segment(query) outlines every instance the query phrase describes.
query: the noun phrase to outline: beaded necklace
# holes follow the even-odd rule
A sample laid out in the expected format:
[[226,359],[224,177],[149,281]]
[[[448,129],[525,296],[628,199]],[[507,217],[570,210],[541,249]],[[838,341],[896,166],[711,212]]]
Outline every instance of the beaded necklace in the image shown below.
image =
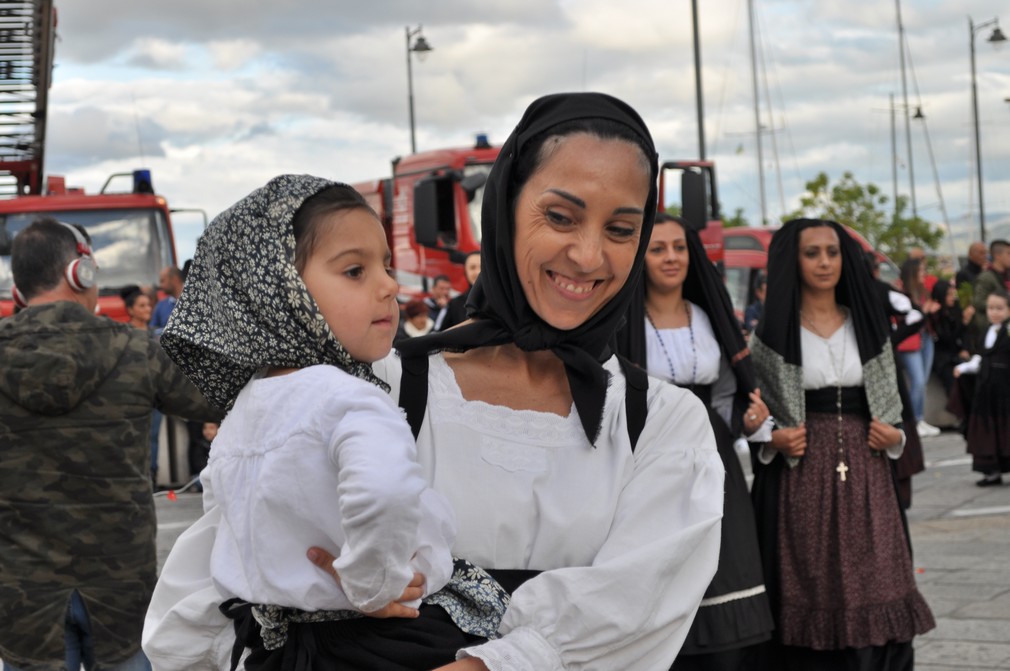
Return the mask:
[[[693,328],[692,311],[690,302],[685,301],[685,305],[687,316],[690,342],[692,351],[693,365],[691,380],[689,384],[693,386],[696,382],[697,374],[698,359]],[[672,359],[661,334],[659,330],[656,326],[647,308],[646,310],[646,317],[654,332],[668,364],[670,372],[670,382],[676,383],[676,379],[675,368]]]
[[836,442],[838,447],[839,459],[838,464],[834,470],[839,473],[840,481],[844,483],[849,468],[845,462],[845,451],[842,432],[843,428],[842,397],[842,374],[844,370],[847,345],[847,333],[848,323],[847,319],[843,320],[842,327],[842,351],[840,364],[837,363],[834,351],[831,347],[829,339],[824,337],[809,318],[801,311],[800,316],[809,325],[811,332],[823,341],[827,347],[831,362],[832,368],[836,375],[836,387],[837,391],[836,398],[837,422]]

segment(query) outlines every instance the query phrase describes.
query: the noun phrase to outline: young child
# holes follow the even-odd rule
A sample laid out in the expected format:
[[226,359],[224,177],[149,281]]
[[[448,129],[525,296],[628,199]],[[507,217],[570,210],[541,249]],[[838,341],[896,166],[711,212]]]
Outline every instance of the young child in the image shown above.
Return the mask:
[[[338,620],[349,610],[380,616],[416,617],[418,610],[398,601],[417,571],[425,577],[425,595],[441,589],[453,572],[450,548],[455,536],[455,519],[445,500],[428,486],[415,457],[415,445],[409,426],[369,364],[389,354],[397,323],[397,283],[389,271],[390,254],[380,220],[353,188],[308,176],[282,176],[270,182],[219,216],[200,239],[187,283],[161,343],[209,399],[230,410],[219,429],[202,479],[205,512],[219,507],[221,520],[211,556],[211,573],[219,592],[234,606],[250,606],[267,648],[283,646],[288,626],[277,623],[278,614],[303,623],[305,612],[326,611],[316,619]],[[318,545],[333,553],[340,584],[305,558],[307,548]],[[281,630],[281,641],[270,639]]]
[[982,487],[1002,484],[1002,473],[1010,472],[1010,297],[1005,290],[1000,289],[990,294],[986,302],[986,316],[990,325],[985,334],[982,351],[967,362],[957,365],[954,370],[955,377],[965,374],[977,374],[974,396],[971,407],[967,434],[968,450],[973,456],[973,470],[983,473],[984,477],[975,484]]

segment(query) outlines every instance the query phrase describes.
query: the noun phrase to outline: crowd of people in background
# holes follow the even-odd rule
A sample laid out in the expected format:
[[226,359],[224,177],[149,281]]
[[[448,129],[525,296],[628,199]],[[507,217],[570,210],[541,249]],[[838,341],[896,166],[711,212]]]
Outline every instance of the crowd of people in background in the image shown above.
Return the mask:
[[961,420],[961,430],[966,439],[968,452],[973,456],[972,469],[984,475],[976,484],[983,487],[1003,484],[1002,474],[1010,471],[1010,358],[1008,339],[1010,328],[1010,313],[1007,305],[1010,288],[1010,242],[1000,239],[989,243],[989,267],[983,267],[979,262],[978,248],[973,245],[976,257],[969,267],[971,274],[960,275],[955,293],[965,296],[958,326],[958,302],[948,295],[946,349],[957,353],[944,363],[952,365],[948,406]]

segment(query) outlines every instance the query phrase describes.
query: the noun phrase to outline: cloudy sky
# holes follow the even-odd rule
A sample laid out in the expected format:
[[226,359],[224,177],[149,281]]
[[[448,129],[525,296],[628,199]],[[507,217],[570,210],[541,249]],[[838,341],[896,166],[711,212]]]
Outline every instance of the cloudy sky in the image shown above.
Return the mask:
[[[413,66],[418,150],[468,145],[479,131],[501,144],[530,101],[547,92],[594,89],[616,95],[637,108],[651,128],[663,159],[698,158],[690,4],[689,0],[429,0],[291,0],[177,0],[155,3],[127,0],[57,0],[59,38],[50,104],[46,173],[67,175],[69,183],[97,191],[108,174],[149,166],[157,189],[175,207],[203,208],[211,217],[279,173],[306,172],[350,182],[386,176],[392,158],[409,153],[405,27],[420,25],[434,51]],[[898,105],[899,190],[910,190],[895,3],[872,0],[754,0],[759,48],[767,212],[771,219],[796,206],[805,182],[825,170],[834,182],[846,171],[893,193],[890,93]],[[1010,5],[992,0],[903,0],[901,10],[909,47],[907,81],[910,109],[920,105],[927,122],[914,121],[911,131],[916,198],[920,216],[941,224],[940,193],[955,232],[976,238],[978,209],[973,166],[968,19],[980,24],[1004,12],[1004,30],[1010,30]],[[761,217],[746,0],[704,0],[700,5],[707,157],[716,161],[723,208],[730,215],[739,207],[754,225]],[[1010,235],[1010,89],[1010,46],[993,48],[989,27],[977,32],[976,48],[987,226],[998,234]],[[190,258],[203,223],[182,216],[176,221],[180,259]],[[934,180],[927,133],[939,179]]]

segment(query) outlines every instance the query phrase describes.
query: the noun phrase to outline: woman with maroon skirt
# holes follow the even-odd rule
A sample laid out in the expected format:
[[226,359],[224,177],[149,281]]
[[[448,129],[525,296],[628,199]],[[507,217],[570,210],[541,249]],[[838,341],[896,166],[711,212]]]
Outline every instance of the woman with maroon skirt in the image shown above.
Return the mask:
[[778,659],[773,668],[788,670],[904,671],[913,669],[912,639],[936,626],[930,610],[915,585],[907,528],[895,488],[893,461],[901,455],[905,437],[899,427],[901,409],[888,323],[856,244],[840,225],[825,220],[792,220],[774,235],[769,252],[768,295],[764,317],[750,343],[760,388],[778,427],[759,457],[753,490],[758,516],[763,559],[777,625]]

